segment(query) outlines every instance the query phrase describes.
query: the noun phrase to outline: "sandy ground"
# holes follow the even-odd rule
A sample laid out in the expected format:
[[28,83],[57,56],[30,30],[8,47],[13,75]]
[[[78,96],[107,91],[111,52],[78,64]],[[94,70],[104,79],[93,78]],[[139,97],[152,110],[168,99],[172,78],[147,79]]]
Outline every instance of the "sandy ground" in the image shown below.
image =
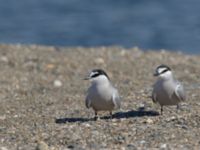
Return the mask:
[[[200,149],[200,96],[199,92],[200,88],[200,56],[194,56],[163,51],[158,52],[152,51],[144,52],[136,48],[126,50],[119,47],[79,48],[70,48],[48,47],[32,45],[31,46],[13,45],[0,45],[0,150],[26,150],[43,149],[58,150],[77,149],[81,150],[86,149],[121,149],[125,150],[144,149]],[[86,109],[85,104],[85,93],[90,83],[81,79],[93,68],[102,68],[107,72],[113,83],[118,89],[123,98],[121,110],[115,111],[112,120],[108,119],[108,112],[103,112],[99,114],[101,119],[94,121],[93,119],[94,113],[92,109]],[[173,70],[175,75],[185,86],[188,97],[186,102],[182,103],[179,111],[177,112],[176,107],[164,107],[164,115],[159,115],[160,109],[159,105],[153,103],[149,96],[151,95],[152,85],[156,79],[152,75],[155,68],[161,64],[168,64]]]

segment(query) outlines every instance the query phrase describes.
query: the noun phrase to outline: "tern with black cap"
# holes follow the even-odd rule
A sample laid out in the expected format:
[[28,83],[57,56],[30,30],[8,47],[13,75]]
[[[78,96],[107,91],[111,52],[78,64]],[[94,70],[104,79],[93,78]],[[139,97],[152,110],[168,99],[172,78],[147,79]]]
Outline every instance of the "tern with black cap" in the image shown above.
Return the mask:
[[90,80],[91,82],[91,86],[88,88],[86,97],[85,102],[87,108],[88,108],[92,107],[95,112],[95,119],[97,119],[98,110],[99,111],[109,111],[112,118],[112,111],[115,109],[119,109],[121,105],[121,100],[118,91],[112,84],[108,76],[104,70],[100,69],[93,69],[85,79],[86,80]]
[[185,101],[186,99],[186,94],[183,86],[179,81],[174,78],[171,68],[166,65],[161,65],[157,67],[155,71],[154,76],[158,77],[158,78],[153,87],[152,98],[153,102],[156,102],[160,104],[161,108],[161,115],[163,111],[163,106],[172,105],[177,105],[177,109],[178,107],[180,102]]

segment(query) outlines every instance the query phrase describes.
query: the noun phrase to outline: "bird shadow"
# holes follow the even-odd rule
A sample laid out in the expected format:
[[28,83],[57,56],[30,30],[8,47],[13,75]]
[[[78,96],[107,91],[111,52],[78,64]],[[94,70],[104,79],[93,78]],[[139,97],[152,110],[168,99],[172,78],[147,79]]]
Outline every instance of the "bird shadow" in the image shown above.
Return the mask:
[[[125,118],[129,119],[127,118],[141,117],[147,116],[152,117],[157,116],[160,114],[156,111],[150,110],[146,111],[148,110],[129,110],[131,111],[123,112],[118,112],[112,115],[112,118],[113,119],[122,119],[124,118],[127,119]],[[106,119],[104,120],[109,119],[111,118],[110,116],[103,116],[105,117],[101,117],[101,119]]]
[[95,121],[94,118],[82,118],[79,117],[75,118],[61,118],[55,119],[55,123],[59,124],[63,124],[68,122],[69,123],[82,122],[83,123],[84,122]]
[[[156,111],[150,110],[145,110],[144,108],[140,108],[137,110],[132,110],[125,112],[118,112],[112,115],[112,119],[121,119],[125,118],[129,119],[127,118],[142,117],[147,116],[154,117],[152,116],[157,116],[160,114]],[[96,121],[96,119],[94,118],[82,118],[78,117],[76,118],[59,118],[55,120],[55,123],[59,124],[70,123],[80,122],[81,123],[92,121]],[[108,119],[111,119],[111,116],[109,115],[105,116],[99,118],[101,119],[106,120]]]

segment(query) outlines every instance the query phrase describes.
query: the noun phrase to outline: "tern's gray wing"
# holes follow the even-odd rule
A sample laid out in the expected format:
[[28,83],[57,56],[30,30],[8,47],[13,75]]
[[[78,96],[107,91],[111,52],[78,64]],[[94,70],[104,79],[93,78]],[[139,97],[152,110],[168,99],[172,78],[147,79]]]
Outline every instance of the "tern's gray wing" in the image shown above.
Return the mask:
[[121,106],[121,99],[117,90],[118,89],[113,89],[112,100],[115,106],[115,108],[119,109]]
[[85,104],[87,108],[90,108],[91,104],[91,100],[87,97],[86,96]]
[[154,90],[152,93],[152,99],[155,104],[157,101],[156,96],[156,92]]
[[175,94],[176,97],[181,101],[185,101],[186,99],[186,93],[182,84],[181,83],[177,81],[177,83],[174,94]]
[[85,100],[85,104],[87,108],[90,108],[91,104],[90,93],[91,88],[89,88],[87,92],[86,99]]

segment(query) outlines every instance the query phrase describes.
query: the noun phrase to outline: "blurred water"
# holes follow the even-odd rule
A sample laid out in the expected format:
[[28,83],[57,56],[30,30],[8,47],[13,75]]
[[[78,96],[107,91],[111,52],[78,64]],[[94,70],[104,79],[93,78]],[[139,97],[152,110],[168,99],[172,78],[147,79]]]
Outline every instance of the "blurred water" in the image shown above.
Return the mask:
[[48,45],[73,46],[108,46],[117,45],[125,47],[130,47],[137,46],[145,50],[148,49],[158,49],[180,50],[187,53],[196,54],[200,54],[199,48],[200,46],[200,0],[169,0],[165,1],[155,0],[101,0],[28,0],[21,0],[17,1],[9,0],[0,0],[0,43],[16,43],[31,44],[29,43]]

